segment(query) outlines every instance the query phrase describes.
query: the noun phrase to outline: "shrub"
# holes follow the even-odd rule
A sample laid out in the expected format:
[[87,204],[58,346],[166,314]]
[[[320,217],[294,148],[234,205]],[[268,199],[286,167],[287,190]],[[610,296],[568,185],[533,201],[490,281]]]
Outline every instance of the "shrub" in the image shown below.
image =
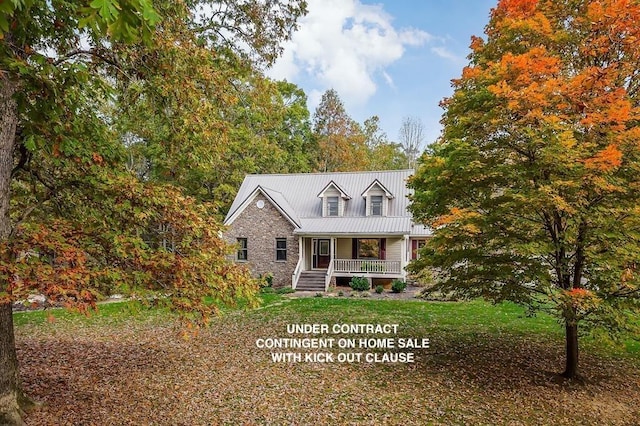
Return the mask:
[[370,285],[368,279],[364,277],[353,277],[350,282],[350,287],[355,291],[366,291],[370,289]]
[[399,279],[395,279],[392,283],[391,290],[392,288],[392,292],[396,293],[400,293],[404,291],[405,290],[407,285],[405,281]]
[[412,272],[409,277],[415,286],[420,287],[432,287],[435,283],[435,277],[436,273],[433,269],[426,267],[416,272]]
[[377,285],[375,288],[375,292],[378,294],[379,294],[383,293],[384,289],[385,288],[381,285]]
[[275,290],[271,287],[267,287],[265,286],[260,288],[260,292],[263,294],[271,294],[275,293]]
[[324,294],[320,292],[317,292],[314,297],[321,298],[325,295]]
[[266,273],[264,274],[259,274],[258,277],[260,288],[271,287],[272,287],[273,281],[273,274],[271,273]]
[[291,287],[280,287],[282,288],[278,288],[275,292],[278,294],[284,294],[293,293],[296,291]]
[[344,292],[342,291],[338,291],[338,296],[340,297],[344,296]]

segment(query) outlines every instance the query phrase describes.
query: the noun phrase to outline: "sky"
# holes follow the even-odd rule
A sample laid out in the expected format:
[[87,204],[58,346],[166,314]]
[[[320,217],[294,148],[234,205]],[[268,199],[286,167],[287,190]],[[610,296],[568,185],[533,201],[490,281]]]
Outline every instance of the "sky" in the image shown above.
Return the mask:
[[324,92],[332,88],[336,90],[342,100],[349,115],[360,123],[374,115],[379,117],[382,128],[390,140],[397,141],[403,119],[409,116],[418,118],[424,125],[426,143],[434,142],[442,130],[439,122],[443,111],[439,106],[439,101],[452,94],[451,79],[458,78],[467,62],[471,35],[482,36],[492,7],[496,5],[496,0],[308,0],[308,14],[299,21],[299,28],[285,45],[283,55],[267,73],[270,77],[295,83],[307,93],[309,109],[312,115]]

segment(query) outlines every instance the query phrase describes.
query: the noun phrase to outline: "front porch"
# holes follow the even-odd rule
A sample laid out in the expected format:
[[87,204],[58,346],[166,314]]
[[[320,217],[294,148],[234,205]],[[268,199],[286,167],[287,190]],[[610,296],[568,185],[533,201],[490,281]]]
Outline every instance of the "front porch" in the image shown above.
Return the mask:
[[[405,279],[406,275],[404,268],[407,262],[408,237],[400,236],[374,237],[368,236],[360,237],[300,237],[300,250],[298,264],[292,276],[292,288],[296,289],[302,276],[304,283],[300,286],[306,290],[319,291],[327,291],[334,277],[353,277]],[[324,276],[324,289],[321,281]]]

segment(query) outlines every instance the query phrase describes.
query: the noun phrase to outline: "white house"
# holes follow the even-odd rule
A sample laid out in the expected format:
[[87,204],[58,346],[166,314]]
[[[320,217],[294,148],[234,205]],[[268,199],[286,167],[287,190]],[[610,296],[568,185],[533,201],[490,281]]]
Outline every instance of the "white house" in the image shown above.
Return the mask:
[[295,289],[326,290],[332,282],[354,276],[363,276],[373,279],[407,278],[405,268],[410,260],[416,256],[417,249],[430,235],[429,229],[414,223],[407,209],[409,190],[405,183],[413,170],[392,171],[292,174],[247,175],[223,223],[228,227],[226,238],[237,245],[236,261],[247,263],[254,274],[272,274],[276,286],[290,285]]

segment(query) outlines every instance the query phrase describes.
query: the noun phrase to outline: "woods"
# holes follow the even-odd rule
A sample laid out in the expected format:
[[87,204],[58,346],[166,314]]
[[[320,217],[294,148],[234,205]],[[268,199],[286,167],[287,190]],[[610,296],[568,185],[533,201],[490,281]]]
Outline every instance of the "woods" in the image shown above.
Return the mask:
[[[273,3],[263,9],[240,3],[188,2],[93,1],[89,6],[67,3],[5,2],[0,15],[2,99],[2,134],[0,160],[2,263],[2,338],[0,342],[3,364],[0,393],[2,424],[21,424],[22,397],[11,322],[11,303],[35,291],[55,303],[82,310],[91,309],[101,294],[109,294],[120,287],[143,296],[150,291],[161,291],[166,297],[159,300],[182,312],[184,320],[205,323],[218,306],[244,299],[254,304],[257,285],[247,271],[226,260],[230,248],[220,238],[221,227],[214,197],[205,197],[196,178],[218,164],[213,161],[224,145],[231,122],[219,119],[238,105],[238,88],[254,77],[262,85],[257,65],[275,60],[280,41],[287,38],[305,7],[304,3]],[[220,33],[232,31],[235,25],[243,25],[247,50],[235,49]],[[218,7],[225,19],[195,20],[197,7]],[[247,88],[247,96],[260,99]]]
[[[220,239],[221,220],[246,173],[313,171],[321,167],[321,139],[313,131],[305,93],[291,83],[269,80],[261,70],[274,62],[306,8],[304,1],[252,2],[202,1],[172,2],[137,0],[97,0],[86,6],[65,2],[41,3],[27,0],[3,3],[0,12],[1,137],[0,142],[0,224],[2,285],[0,289],[3,334],[0,342],[3,365],[0,393],[2,421],[19,425],[21,396],[11,322],[11,303],[37,291],[51,302],[82,310],[93,309],[99,297],[121,290],[143,296],[158,290],[169,297],[161,300],[181,312],[185,320],[205,324],[220,304],[232,304],[240,298],[254,302],[257,285],[245,269],[226,260],[231,248]],[[363,158],[370,156],[363,130],[353,121],[354,149],[362,149]],[[352,162],[331,167],[366,168],[369,163]]]

